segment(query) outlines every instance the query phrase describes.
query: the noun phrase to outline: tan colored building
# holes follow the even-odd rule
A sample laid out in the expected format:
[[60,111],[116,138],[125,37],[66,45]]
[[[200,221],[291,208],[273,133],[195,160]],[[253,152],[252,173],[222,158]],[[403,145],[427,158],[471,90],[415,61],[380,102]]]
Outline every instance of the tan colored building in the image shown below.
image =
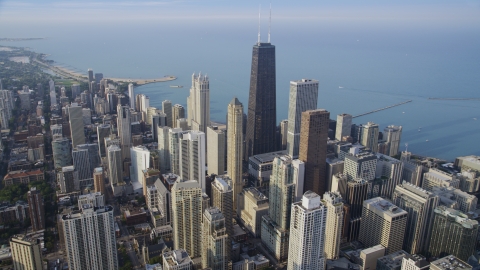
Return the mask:
[[233,183],[233,204],[235,208],[238,200],[238,194],[242,192],[243,188],[242,169],[243,145],[243,106],[236,97],[229,104],[227,118],[228,116],[227,143],[227,172]]
[[14,269],[19,270],[43,270],[42,251],[40,239],[33,236],[15,235],[10,240],[10,245],[12,256],[12,260]]
[[244,189],[242,193],[239,194],[238,198],[237,213],[244,227],[256,237],[259,237],[261,233],[261,225],[262,217],[268,214],[269,204],[267,196],[266,196],[257,189],[252,187]]
[[95,192],[101,192],[99,193],[105,194],[105,178],[104,174],[103,169],[102,167],[98,167],[94,169],[93,177],[94,181],[94,186]]

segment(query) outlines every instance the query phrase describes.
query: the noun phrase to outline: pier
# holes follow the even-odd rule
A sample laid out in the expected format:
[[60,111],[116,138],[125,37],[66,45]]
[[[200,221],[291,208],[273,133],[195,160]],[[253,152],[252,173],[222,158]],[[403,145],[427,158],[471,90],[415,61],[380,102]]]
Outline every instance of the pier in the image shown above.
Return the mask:
[[352,118],[360,117],[366,115],[370,114],[384,110],[398,106],[411,102],[412,102],[412,100],[408,100],[406,101],[392,105],[378,109],[364,113],[357,115],[353,116]]

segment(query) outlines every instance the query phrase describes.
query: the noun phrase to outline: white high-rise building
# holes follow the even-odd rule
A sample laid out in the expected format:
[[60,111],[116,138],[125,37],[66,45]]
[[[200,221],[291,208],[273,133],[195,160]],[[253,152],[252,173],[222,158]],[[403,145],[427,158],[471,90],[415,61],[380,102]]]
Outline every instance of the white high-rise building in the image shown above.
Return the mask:
[[334,260],[339,258],[341,237],[343,228],[344,213],[343,208],[343,202],[342,197],[339,192],[326,192],[323,197],[322,203],[326,206],[327,210],[327,216],[325,238],[325,253],[326,259]]
[[54,81],[52,80],[50,80],[49,83],[50,93],[49,91],[50,95],[51,106],[53,106],[57,104],[56,94],[55,89]]
[[134,90],[134,86],[131,82],[128,86],[128,92],[130,108],[135,109],[135,101]]
[[291,81],[290,84],[289,111],[288,109],[288,123],[287,146],[287,153],[293,158],[297,158],[299,154],[300,136],[301,116],[304,111],[317,109],[318,92],[319,84],[317,80],[304,79],[296,81]]
[[131,127],[131,112],[128,106],[121,106],[121,104],[117,104],[117,125],[118,135],[120,139],[120,142],[122,150],[122,162],[126,158],[130,158],[130,149],[132,145],[131,138],[132,134]]
[[82,210],[62,216],[60,223],[62,224],[63,234],[65,241],[69,269],[77,270],[86,269],[98,270],[105,269],[118,269],[113,207],[109,206],[95,208],[91,205],[84,205]]
[[337,120],[335,138],[336,140],[341,141],[343,137],[352,135],[351,134],[352,116],[353,115],[347,114],[341,114],[337,115]]
[[228,248],[227,241],[230,241],[225,226],[225,218],[219,208],[215,207],[211,207],[206,209],[203,214],[202,233],[202,267],[206,269],[206,268],[222,270],[228,268]]
[[208,126],[207,129],[207,134],[208,142],[207,144],[209,149],[207,157],[208,171],[208,175],[214,174],[219,175],[223,175],[225,172],[226,148],[226,133],[224,129],[220,129],[216,126]]
[[[43,264],[42,247],[43,239],[38,239],[40,235],[43,238],[43,233],[39,234],[35,234],[27,235],[24,234],[14,235],[10,238],[9,244],[10,243],[11,256],[13,267],[13,269],[24,270],[43,270]],[[4,254],[7,255],[8,253]]]
[[421,253],[427,250],[429,244],[434,215],[434,210],[439,204],[439,197],[432,193],[410,183],[403,181],[403,183],[396,186],[395,190],[392,196],[392,203],[408,212],[409,218],[406,225],[405,238],[403,242],[403,250],[404,250],[411,254]]
[[366,247],[370,247],[381,244],[386,249],[385,255],[398,251],[402,249],[408,213],[389,201],[380,197],[376,197],[363,202],[362,216],[360,226],[359,241],[363,243]]
[[198,76],[194,73],[192,76],[192,86],[190,90],[190,95],[187,100],[188,114],[188,118],[189,124],[193,130],[205,132],[207,128],[210,124],[210,100],[209,79],[207,75],[202,76],[199,72]]
[[182,135],[179,139],[179,163],[180,175],[182,179],[187,180],[195,180],[199,183],[202,188],[202,192],[206,192],[205,171],[205,134],[200,131],[187,131],[182,133]]
[[109,180],[111,185],[117,184],[119,183],[123,183],[123,174],[122,165],[121,150],[119,146],[115,145],[110,145],[107,149],[108,166],[109,172]]
[[378,151],[378,142],[379,128],[378,124],[376,124],[372,122],[368,122],[367,124],[363,125],[363,131],[362,129],[361,139],[360,143],[364,146],[370,149],[371,151],[376,152]]
[[391,198],[396,186],[402,183],[403,169],[403,162],[387,155],[376,153],[377,159],[377,165],[375,177],[378,179],[382,179],[383,182],[381,191],[380,192],[380,196],[388,198]]
[[190,180],[183,182],[176,182],[172,188],[172,201],[174,249],[185,249],[192,258],[201,257],[202,241],[201,242],[202,234],[202,190],[198,182],[194,180]]
[[233,183],[233,204],[236,208],[238,194],[242,192],[243,186],[242,172],[243,144],[243,106],[236,97],[229,104],[227,118],[228,116],[227,131],[227,172]]
[[131,174],[130,178],[132,182],[138,182],[143,186],[141,187],[145,188],[145,183],[143,183],[143,170],[144,170],[150,167],[150,151],[144,146],[136,146],[131,148],[130,147],[131,157],[131,165],[130,174]]
[[291,212],[290,235],[288,262],[288,270],[313,270],[324,269],[325,265],[325,257],[324,253],[325,241],[325,234],[327,214],[327,208],[322,204],[320,196],[312,191],[307,191],[303,196],[301,202],[293,203]]
[[86,143],[85,142],[85,138],[84,127],[83,116],[82,107],[80,106],[76,103],[72,103],[70,107],[68,107],[69,121],[72,140],[72,148],[76,148],[77,145]]

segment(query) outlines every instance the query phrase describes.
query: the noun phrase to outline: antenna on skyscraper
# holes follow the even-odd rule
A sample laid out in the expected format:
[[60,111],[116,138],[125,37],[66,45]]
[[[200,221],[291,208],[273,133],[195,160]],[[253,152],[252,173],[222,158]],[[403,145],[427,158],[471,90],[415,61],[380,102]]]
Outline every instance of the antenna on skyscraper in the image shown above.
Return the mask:
[[261,40],[260,35],[261,37],[260,33],[260,29],[261,15],[261,5],[260,3],[259,10],[259,18],[258,33],[258,41],[256,42],[260,43]]
[[270,43],[270,37],[271,23],[271,1],[270,3],[270,10],[269,19],[269,23],[268,38],[268,43]]

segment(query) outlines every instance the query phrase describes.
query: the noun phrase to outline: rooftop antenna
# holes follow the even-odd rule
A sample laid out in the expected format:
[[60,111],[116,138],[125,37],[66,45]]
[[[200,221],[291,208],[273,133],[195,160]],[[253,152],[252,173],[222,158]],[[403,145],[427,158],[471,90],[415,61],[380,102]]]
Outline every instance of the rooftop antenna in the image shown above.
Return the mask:
[[261,5],[260,3],[259,10],[259,18],[258,33],[258,41],[256,42],[260,43],[261,41],[260,34],[260,30],[261,14]]
[[270,10],[269,19],[269,23],[268,38],[268,43],[270,43],[270,37],[271,23],[271,1],[270,3]]

